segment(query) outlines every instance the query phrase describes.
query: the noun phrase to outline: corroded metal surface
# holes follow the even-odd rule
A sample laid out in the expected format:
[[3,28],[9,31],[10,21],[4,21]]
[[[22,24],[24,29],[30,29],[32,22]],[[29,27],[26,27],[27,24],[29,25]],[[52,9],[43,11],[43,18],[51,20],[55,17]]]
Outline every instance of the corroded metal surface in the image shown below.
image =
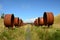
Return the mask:
[[38,22],[39,26],[45,25],[44,24],[43,17],[39,17],[41,18],[38,18]]
[[13,27],[14,23],[14,15],[12,14],[6,14],[4,17],[4,25],[7,27]]
[[34,25],[38,26],[38,19],[36,19],[35,18]]
[[20,18],[16,17],[14,19],[14,24],[15,26],[19,26],[19,19]]
[[54,22],[54,16],[52,12],[44,12],[43,19],[44,17],[44,24],[47,25],[52,25]]
[[19,26],[23,26],[23,20],[21,19],[19,19]]

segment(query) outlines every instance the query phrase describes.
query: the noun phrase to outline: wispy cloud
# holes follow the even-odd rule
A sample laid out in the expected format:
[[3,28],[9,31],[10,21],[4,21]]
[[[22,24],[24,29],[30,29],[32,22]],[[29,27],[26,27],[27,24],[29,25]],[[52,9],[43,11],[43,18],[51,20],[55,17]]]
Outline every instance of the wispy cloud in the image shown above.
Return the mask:
[[37,19],[37,16],[36,18],[32,18],[28,19],[25,20],[24,23],[33,23],[35,19]]

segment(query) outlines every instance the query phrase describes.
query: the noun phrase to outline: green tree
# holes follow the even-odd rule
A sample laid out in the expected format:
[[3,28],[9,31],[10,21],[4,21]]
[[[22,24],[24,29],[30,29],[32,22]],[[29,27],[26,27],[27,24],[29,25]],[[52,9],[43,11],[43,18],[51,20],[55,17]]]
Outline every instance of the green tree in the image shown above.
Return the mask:
[[2,20],[4,17],[4,13],[2,13],[1,16]]

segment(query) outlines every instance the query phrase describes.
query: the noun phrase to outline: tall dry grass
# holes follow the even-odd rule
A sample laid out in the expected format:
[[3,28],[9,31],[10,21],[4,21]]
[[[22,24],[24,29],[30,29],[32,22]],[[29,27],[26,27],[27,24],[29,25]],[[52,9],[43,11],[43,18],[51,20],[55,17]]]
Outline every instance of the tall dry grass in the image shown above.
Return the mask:
[[9,29],[5,27],[3,21],[5,20],[1,19],[0,20],[0,40],[60,40],[60,15],[56,16],[54,20],[54,24],[52,26],[51,25],[49,29],[47,26],[38,26],[40,27],[28,24],[20,27],[19,28],[15,28],[12,30],[13,29]]

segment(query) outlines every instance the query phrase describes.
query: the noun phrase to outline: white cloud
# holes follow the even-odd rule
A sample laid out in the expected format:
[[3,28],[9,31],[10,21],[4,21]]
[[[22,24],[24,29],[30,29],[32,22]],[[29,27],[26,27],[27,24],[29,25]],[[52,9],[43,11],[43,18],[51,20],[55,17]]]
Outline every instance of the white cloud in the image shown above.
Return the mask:
[[31,19],[27,19],[23,22],[26,23],[33,23],[35,19],[38,19],[36,18],[29,18]]

